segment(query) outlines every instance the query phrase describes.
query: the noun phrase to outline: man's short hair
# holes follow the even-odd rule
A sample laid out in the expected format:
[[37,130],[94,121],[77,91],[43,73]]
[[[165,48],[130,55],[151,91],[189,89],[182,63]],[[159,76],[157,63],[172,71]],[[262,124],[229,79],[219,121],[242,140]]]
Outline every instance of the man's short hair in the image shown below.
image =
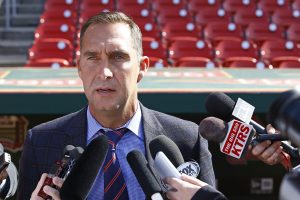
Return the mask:
[[82,26],[80,34],[80,45],[82,48],[84,34],[90,25],[97,24],[108,24],[121,23],[128,24],[130,28],[131,32],[131,37],[133,42],[133,46],[137,51],[138,56],[142,56],[143,55],[142,44],[142,35],[140,29],[136,23],[129,17],[123,13],[121,12],[102,12],[88,19],[88,21]]

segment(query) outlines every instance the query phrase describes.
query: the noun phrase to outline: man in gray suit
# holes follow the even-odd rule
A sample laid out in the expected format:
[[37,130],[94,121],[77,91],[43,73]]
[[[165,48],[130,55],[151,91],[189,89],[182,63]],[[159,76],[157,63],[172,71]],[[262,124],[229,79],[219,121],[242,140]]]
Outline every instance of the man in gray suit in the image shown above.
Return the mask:
[[[137,85],[141,81],[149,66],[149,57],[143,56],[142,47],[142,35],[137,25],[123,13],[117,12],[99,13],[87,21],[81,29],[80,56],[77,62],[79,76],[83,83],[85,94],[88,100],[88,106],[79,111],[35,127],[29,131],[26,138],[20,164],[20,170],[19,199],[42,199],[36,195],[46,175],[53,163],[61,158],[63,149],[67,145],[81,146],[85,147],[100,131],[105,132],[125,128],[129,130],[119,141],[115,151],[126,186],[127,199],[145,199],[145,196],[126,160],[126,154],[135,149],[144,153],[151,166],[153,162],[149,149],[149,142],[159,135],[165,135],[174,141],[178,146],[185,160],[195,160],[200,166],[201,171],[198,178],[214,187],[215,179],[212,163],[207,141],[198,134],[198,124],[187,121],[146,108],[137,99]],[[89,194],[89,199],[104,199],[104,180],[103,169],[101,169]],[[54,199],[60,199],[58,190],[45,186],[44,191]],[[54,179],[54,183],[60,188],[62,182],[58,179]]]

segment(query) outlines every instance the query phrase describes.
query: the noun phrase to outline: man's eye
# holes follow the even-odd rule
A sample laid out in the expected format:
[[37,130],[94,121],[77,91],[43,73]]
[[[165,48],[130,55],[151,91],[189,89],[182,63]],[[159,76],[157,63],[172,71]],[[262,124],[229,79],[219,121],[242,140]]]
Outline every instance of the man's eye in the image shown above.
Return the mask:
[[87,60],[95,60],[97,58],[94,56],[91,56],[87,57]]
[[126,58],[127,57],[123,54],[119,53],[114,53],[116,54],[112,54],[111,57],[112,59],[117,60],[122,60]]

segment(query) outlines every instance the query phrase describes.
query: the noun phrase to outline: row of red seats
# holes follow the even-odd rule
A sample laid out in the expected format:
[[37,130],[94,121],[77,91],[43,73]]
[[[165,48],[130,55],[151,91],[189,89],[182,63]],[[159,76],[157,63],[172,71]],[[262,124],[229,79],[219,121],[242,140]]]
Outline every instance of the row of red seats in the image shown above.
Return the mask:
[[[214,47],[209,43],[203,40],[190,39],[175,40],[167,50],[160,44],[156,41],[144,41],[144,47],[145,55],[149,55],[155,61],[159,61],[159,59],[165,60],[164,56],[166,56],[168,61],[174,66],[221,67],[246,67],[269,68],[278,68],[287,67],[286,61],[289,61],[289,64],[293,63],[296,67],[300,67],[300,47],[296,42],[281,40],[268,40],[264,42],[259,46],[255,43],[249,41],[231,40],[223,40],[218,42]],[[161,61],[156,64],[160,65]]]
[[284,8],[282,9],[290,8],[299,10],[300,6],[300,0],[163,0],[165,1],[157,0],[124,0],[120,1],[114,0],[84,0],[80,2],[79,0],[52,0],[45,2],[45,9],[50,9],[54,7],[62,7],[66,9],[76,10],[80,7],[82,9],[91,8],[97,6],[104,6],[112,10],[124,9],[128,9],[139,6],[147,9],[151,8],[158,12],[163,11],[167,11],[171,7],[177,7],[186,8],[194,12],[198,12],[198,10],[202,10],[204,8],[223,8],[229,12],[234,12],[240,9],[245,8],[251,9],[255,8],[260,9],[267,12],[271,12],[279,8]]
[[[286,33],[288,38],[294,40],[299,40],[299,29],[297,25],[300,21],[298,20],[285,21],[286,27],[281,26],[275,23],[270,23],[266,20],[249,20],[252,18],[245,18],[237,20],[238,23],[234,22],[230,22],[224,23],[224,21],[220,19],[219,20],[208,18],[203,17],[199,17],[199,20],[195,23],[190,19],[186,20],[174,19],[167,22],[166,19],[161,21],[160,16],[158,16],[161,26],[157,25],[154,21],[154,17],[151,17],[152,21],[144,20],[140,18],[136,20],[137,24],[140,25],[141,29],[146,37],[161,37],[162,31],[166,37],[170,38],[173,32],[179,33],[186,36],[203,37],[201,34],[203,30],[209,38],[213,38],[214,36],[210,37],[209,35],[220,31],[224,34],[226,32],[231,35],[231,34],[235,37],[243,37],[243,32],[245,29],[250,38],[254,34],[255,38],[257,33],[261,33],[270,35],[274,35],[277,37],[284,37]],[[77,29],[76,22],[75,18],[71,18],[66,20],[61,18],[57,16],[58,20],[54,17],[49,18],[48,23],[41,23],[36,32],[37,39],[42,35],[47,35],[51,36],[51,31],[54,35],[54,32],[64,32],[64,34],[68,39],[73,40],[76,35],[74,37],[73,34]],[[209,23],[203,25],[204,21]],[[43,16],[40,20],[44,20]],[[62,27],[59,27],[64,24],[66,24]],[[85,21],[81,17],[82,21]],[[202,26],[196,26],[200,24]],[[244,14],[247,12],[243,12]]]
[[[121,1],[101,0],[85,0],[80,2],[79,0],[48,0],[45,4],[45,11],[41,18],[41,23],[35,33],[35,42],[33,46],[29,51],[29,60],[28,65],[37,65],[40,63],[35,60],[44,60],[51,55],[40,53],[42,48],[43,53],[50,49],[48,42],[54,41],[54,48],[50,51],[54,53],[53,57],[65,58],[64,62],[60,61],[62,66],[69,65],[74,65],[75,51],[78,51],[79,27],[91,15],[104,9],[119,9],[124,8],[124,11],[132,15],[136,15],[135,20],[141,28],[145,40],[156,40],[165,50],[158,60],[154,55],[151,60],[161,61],[165,65],[172,63],[177,66],[176,62],[168,62],[176,59],[168,57],[173,56],[165,49],[170,49],[171,45],[174,41],[188,38],[192,40],[199,40],[203,39],[211,44],[215,50],[218,41],[232,39],[240,42],[246,39],[256,43],[259,47],[265,39],[286,39],[298,42],[300,33],[298,26],[299,19],[293,16],[293,20],[288,20],[287,26],[279,26],[274,23],[269,23],[269,19],[258,23],[260,18],[252,23],[251,16],[244,21],[240,20],[239,23],[231,22],[239,18],[225,22],[219,15],[218,11],[226,8],[229,13],[233,12],[233,7],[238,8],[241,6],[251,6],[254,1],[232,1],[228,0],[220,1],[207,0],[191,1],[170,0],[162,1],[128,0]],[[189,13],[182,14],[182,6],[193,8],[197,5],[206,5],[207,9],[197,13],[194,18],[188,18]],[[272,16],[276,16],[276,11],[280,12],[284,10],[284,5],[292,6],[297,5],[297,1],[287,1],[281,6],[279,0],[275,3],[283,8],[275,10]],[[271,7],[276,1],[255,1],[256,6],[265,4]],[[248,10],[237,10],[234,14],[235,17],[240,13],[246,16]],[[163,10],[163,8],[168,8],[167,14],[162,12],[153,12],[150,10],[158,10],[158,8]],[[214,13],[211,8],[217,13],[217,18],[211,17]],[[216,64],[221,62],[210,58]],[[207,24],[200,24],[205,22]]]
[[[269,68],[281,68],[284,62],[286,66],[286,61],[292,62],[295,67],[300,67],[300,47],[296,42],[281,40],[277,41],[273,40],[268,40],[262,43],[260,47],[256,44],[248,41],[230,40],[225,40],[219,41],[217,45],[213,48],[209,43],[204,40],[198,40],[194,38],[188,38],[174,41],[169,48],[164,47],[159,41],[152,40],[149,38],[144,38],[143,42],[144,50],[144,54],[150,57],[152,66],[160,67],[163,66],[186,66],[209,67],[246,67]],[[57,63],[61,66],[69,66],[73,61],[74,48],[68,40],[53,38],[48,38],[37,44],[40,60],[39,64],[47,64],[45,58],[51,58],[48,62],[53,62],[55,57],[58,57]],[[30,57],[35,57],[34,51],[30,51]]]

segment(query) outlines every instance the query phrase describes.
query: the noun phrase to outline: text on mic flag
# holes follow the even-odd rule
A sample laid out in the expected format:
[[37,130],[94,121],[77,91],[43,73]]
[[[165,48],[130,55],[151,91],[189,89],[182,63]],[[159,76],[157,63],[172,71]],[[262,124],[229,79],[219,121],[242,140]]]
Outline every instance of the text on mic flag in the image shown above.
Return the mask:
[[249,136],[251,139],[255,131],[252,131],[253,127],[250,125],[237,120],[233,120],[228,123],[228,132],[225,138],[220,144],[220,151],[226,154],[235,158],[241,158],[241,157],[247,149],[246,147],[248,146],[250,139],[248,142]]

